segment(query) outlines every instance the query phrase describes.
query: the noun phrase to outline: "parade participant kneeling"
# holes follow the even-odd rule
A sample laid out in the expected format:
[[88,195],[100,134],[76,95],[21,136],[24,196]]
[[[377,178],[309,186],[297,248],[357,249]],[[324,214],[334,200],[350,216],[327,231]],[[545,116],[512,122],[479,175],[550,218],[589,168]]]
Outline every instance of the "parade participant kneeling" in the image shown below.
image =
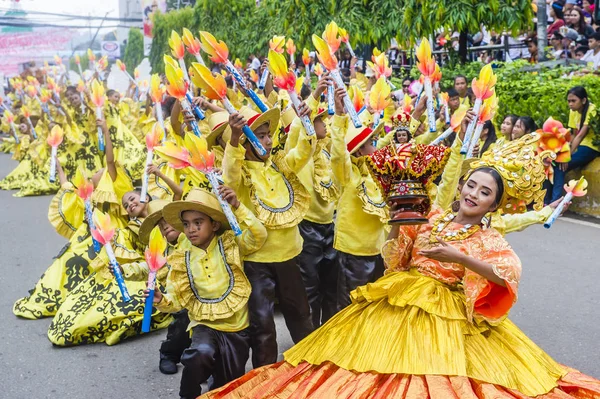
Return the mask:
[[154,303],[160,311],[174,313],[186,308],[190,321],[188,330],[192,330],[191,346],[182,354],[181,361],[184,366],[179,394],[183,398],[194,398],[201,394],[201,384],[213,376],[212,390],[244,374],[246,362],[249,356],[250,339],[247,330],[249,323],[247,302],[251,291],[250,284],[243,271],[243,257],[261,248],[267,237],[266,229],[246,207],[239,202],[234,191],[223,186],[220,191],[223,198],[231,205],[243,231],[240,236],[235,237],[216,197],[209,192],[196,188],[192,189],[185,201],[176,201],[164,207],[163,214],[165,221],[186,236],[180,236],[178,249],[168,257],[169,273],[167,277],[167,289],[164,295],[155,290]]

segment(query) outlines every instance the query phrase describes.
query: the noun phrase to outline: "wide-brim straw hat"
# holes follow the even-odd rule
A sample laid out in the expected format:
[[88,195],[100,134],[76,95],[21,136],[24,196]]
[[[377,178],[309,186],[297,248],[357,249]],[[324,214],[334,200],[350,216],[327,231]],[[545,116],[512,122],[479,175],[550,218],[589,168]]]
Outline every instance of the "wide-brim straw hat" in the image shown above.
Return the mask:
[[164,218],[172,227],[181,232],[184,232],[184,226],[181,218],[181,214],[186,211],[197,211],[207,215],[214,221],[221,222],[221,227],[217,233],[220,234],[231,228],[216,196],[210,192],[197,188],[193,188],[188,194],[185,200],[172,202],[165,206],[162,213]]
[[217,144],[217,139],[222,135],[225,142],[229,141],[231,134],[231,130],[228,123],[229,119],[229,114],[227,111],[213,112],[208,118],[208,125],[211,130],[209,134],[205,136],[207,141],[208,149],[210,149]]
[[168,200],[157,199],[149,202],[147,206],[148,212],[148,216],[144,220],[141,225],[139,229],[138,235],[139,239],[143,244],[147,244],[149,241],[150,233],[163,217],[163,210],[165,206],[172,202]]
[[[244,117],[247,121],[249,128],[254,131],[261,126],[266,123],[269,125],[271,135],[274,135],[278,128],[281,114],[280,110],[277,108],[272,108],[263,113],[259,113],[250,107],[244,107],[240,109],[240,112]],[[243,139],[245,140],[245,135]]]
[[375,135],[379,135],[384,126],[383,120],[380,119],[379,123],[375,129],[370,128],[369,125],[373,122],[373,118],[369,111],[365,110],[358,115],[362,123],[362,127],[358,128],[355,127],[351,120],[349,120],[347,132],[345,138],[345,142],[349,153],[352,154],[358,150],[365,142]]

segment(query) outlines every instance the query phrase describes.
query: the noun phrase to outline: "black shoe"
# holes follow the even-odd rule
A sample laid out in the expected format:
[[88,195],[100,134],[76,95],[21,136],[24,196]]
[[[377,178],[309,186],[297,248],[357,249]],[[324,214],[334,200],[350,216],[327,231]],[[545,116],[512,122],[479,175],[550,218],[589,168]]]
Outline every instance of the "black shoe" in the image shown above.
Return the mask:
[[170,359],[166,358],[161,358],[160,361],[159,365],[159,369],[161,373],[169,375],[172,374],[176,374],[178,370],[176,362]]

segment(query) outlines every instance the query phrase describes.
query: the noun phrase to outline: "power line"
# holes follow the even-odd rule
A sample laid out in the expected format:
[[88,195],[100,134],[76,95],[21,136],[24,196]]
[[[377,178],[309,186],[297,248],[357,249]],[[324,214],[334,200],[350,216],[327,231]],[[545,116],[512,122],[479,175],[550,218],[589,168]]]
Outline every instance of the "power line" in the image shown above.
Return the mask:
[[25,24],[5,22],[0,21],[0,26],[12,27],[33,28],[49,27],[62,28],[82,29],[86,29],[113,28],[138,28],[138,26],[126,25],[119,24],[113,25],[94,26],[82,25],[62,25],[56,24],[38,23],[40,24],[33,23]]
[[[28,14],[35,15],[46,15],[77,19],[94,20],[119,21],[117,22],[143,22],[143,19],[139,18],[121,18],[109,17],[105,18],[102,16],[87,16],[71,14],[59,13],[53,13],[37,11],[31,11],[23,10],[23,12]],[[9,12],[14,10],[0,8],[0,12]]]

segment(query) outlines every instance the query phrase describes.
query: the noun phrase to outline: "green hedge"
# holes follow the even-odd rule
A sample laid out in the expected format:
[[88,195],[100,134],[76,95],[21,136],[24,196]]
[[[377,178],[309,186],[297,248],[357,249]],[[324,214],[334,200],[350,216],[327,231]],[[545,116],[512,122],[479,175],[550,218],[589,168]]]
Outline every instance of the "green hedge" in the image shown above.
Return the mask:
[[143,35],[140,29],[136,28],[131,28],[129,31],[127,45],[125,49],[123,62],[124,62],[126,66],[129,73],[133,76],[134,71],[137,66],[141,63],[144,57],[144,52]]

